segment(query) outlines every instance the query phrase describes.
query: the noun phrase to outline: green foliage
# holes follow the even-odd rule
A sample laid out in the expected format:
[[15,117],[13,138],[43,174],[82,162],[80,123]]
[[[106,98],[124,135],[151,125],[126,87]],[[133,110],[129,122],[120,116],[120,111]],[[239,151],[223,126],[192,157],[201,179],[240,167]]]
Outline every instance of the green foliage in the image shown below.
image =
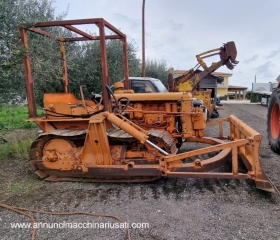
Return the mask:
[[257,102],[261,102],[261,98],[260,95],[259,95],[255,93],[251,93],[250,102],[254,103]]
[[158,60],[158,61],[154,59],[153,60],[149,59],[147,60],[146,61],[146,76],[155,78],[160,79],[163,83],[167,83],[168,77],[168,71],[167,67],[166,62],[162,60]]
[[251,99],[252,91],[246,91],[246,99]]
[[[100,45],[98,41],[91,42],[80,44],[76,44],[74,49],[69,50],[69,46],[67,46],[67,56],[68,72],[70,87],[70,91],[74,93],[77,96],[79,96],[79,86],[84,85],[86,86],[84,94],[88,97],[90,96],[91,92],[100,93],[102,86],[102,69],[101,62]],[[123,51],[121,41],[115,40],[108,40],[106,43],[106,50],[108,65],[108,73],[110,80],[111,84],[124,78]],[[128,61],[129,67],[130,72],[128,73],[132,76],[139,75],[140,71],[140,60],[136,56],[137,52],[137,48],[132,45],[132,43],[128,43],[127,46]],[[75,45],[71,45],[72,47]]]
[[37,187],[37,184],[32,183],[28,183],[24,182],[22,183],[10,183],[7,187],[7,191],[8,191],[16,193],[22,192],[21,193],[26,190],[31,190]]
[[261,102],[261,96],[252,92],[253,91],[246,91],[246,99],[248,99],[252,102]]
[[[6,1],[0,1],[0,53],[0,62],[1,66],[0,71],[0,102],[4,102],[15,96],[25,97],[25,84],[23,68],[22,56],[24,52],[20,38],[19,29],[19,24],[23,23],[27,24],[24,26],[30,26],[39,21],[46,21],[62,19],[67,13],[63,13],[59,16],[55,17],[55,12],[52,6],[53,0],[8,0]],[[38,44],[35,39],[29,38],[30,46],[36,46],[38,49],[44,43]]]
[[225,96],[220,96],[220,100],[227,100],[228,99],[228,95],[223,95]]
[[11,184],[8,186],[8,190],[12,192],[20,192],[22,190],[19,184]]
[[7,130],[19,128],[31,128],[36,126],[35,123],[31,122],[25,122],[24,120],[28,118],[28,109],[26,106],[10,105],[5,105],[0,108],[0,130]]
[[34,140],[35,139],[29,138],[27,138],[27,139],[19,141],[13,142],[9,142],[5,144],[1,144],[0,153],[0,160],[5,160],[11,158],[24,159],[24,160],[28,158],[28,154],[31,145]]
[[31,144],[34,140],[36,138],[37,134],[36,124],[32,122],[27,122],[23,121],[28,117],[28,109],[26,106],[0,105],[0,138],[5,141],[0,141],[0,160],[9,159],[10,157],[24,159],[28,159],[28,154]]

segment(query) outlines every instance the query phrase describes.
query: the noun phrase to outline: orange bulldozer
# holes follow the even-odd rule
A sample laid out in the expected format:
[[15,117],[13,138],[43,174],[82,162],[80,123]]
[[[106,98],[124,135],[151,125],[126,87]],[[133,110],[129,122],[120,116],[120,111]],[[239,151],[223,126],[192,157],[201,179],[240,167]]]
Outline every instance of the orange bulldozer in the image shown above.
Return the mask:
[[[259,157],[259,149],[262,136],[233,115],[206,123],[205,113],[198,106],[194,108],[192,94],[188,92],[144,93],[135,93],[129,89],[129,77],[126,35],[102,18],[92,19],[68,20],[45,22],[39,22],[31,27],[20,26],[21,39],[25,48],[24,59],[29,116],[28,121],[34,121],[43,132],[39,136],[33,143],[30,150],[30,166],[41,179],[52,181],[120,182],[136,182],[151,181],[162,177],[189,178],[250,179],[254,180],[257,188],[271,192],[278,191],[266,176],[261,167]],[[63,85],[63,92],[57,93],[45,93],[43,98],[44,110],[44,115],[39,118],[37,114],[32,74],[31,61],[29,56],[27,35],[37,34],[50,38],[59,43],[62,60],[63,73],[62,77]],[[69,90],[66,56],[66,43],[73,41],[99,41],[101,58],[102,78],[102,98],[90,99],[85,99],[82,86],[80,89],[81,95],[80,101]],[[122,42],[124,75],[124,89],[114,93],[110,87],[106,49],[106,40]],[[48,27],[56,27],[65,28],[75,33],[75,37],[58,37],[47,31]],[[96,36],[85,32],[78,27],[84,24],[97,26],[100,33]],[[201,143],[205,146],[182,153],[177,152],[183,144],[196,144]],[[211,125],[217,125],[219,130],[218,137],[206,136],[205,129]],[[225,173],[220,170],[226,161],[230,161],[231,170]],[[224,123],[228,124],[230,130],[228,137],[223,134]],[[239,166],[241,162],[247,170],[239,171]],[[232,61],[225,53],[225,61]],[[104,34],[109,29],[113,34]],[[210,158],[205,157],[213,153]]]

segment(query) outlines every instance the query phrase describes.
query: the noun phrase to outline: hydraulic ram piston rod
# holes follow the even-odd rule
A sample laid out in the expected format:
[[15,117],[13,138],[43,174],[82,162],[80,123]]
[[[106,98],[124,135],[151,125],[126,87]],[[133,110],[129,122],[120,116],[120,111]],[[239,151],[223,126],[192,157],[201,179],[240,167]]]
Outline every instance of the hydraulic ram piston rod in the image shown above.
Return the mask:
[[140,141],[141,143],[145,143],[146,142],[150,145],[155,148],[161,153],[167,156],[168,154],[167,152],[163,150],[159,147],[150,141],[146,139],[149,137],[145,134],[140,132],[124,121],[124,120],[117,117],[114,114],[106,112],[102,114],[108,119],[108,120],[116,125],[120,128],[128,133]]
[[153,143],[148,140],[146,140],[147,143],[158,150],[159,152],[167,156],[169,154],[167,152],[163,150]]

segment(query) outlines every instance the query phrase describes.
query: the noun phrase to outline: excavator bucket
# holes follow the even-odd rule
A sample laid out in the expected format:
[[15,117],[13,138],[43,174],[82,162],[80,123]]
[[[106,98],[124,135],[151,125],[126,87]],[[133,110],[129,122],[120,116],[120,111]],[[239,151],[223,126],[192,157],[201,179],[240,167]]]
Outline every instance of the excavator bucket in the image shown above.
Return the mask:
[[219,53],[221,61],[231,70],[233,69],[235,65],[239,63],[240,62],[236,61],[237,51],[235,44],[233,41],[231,41],[224,44],[224,46],[220,48],[220,53]]

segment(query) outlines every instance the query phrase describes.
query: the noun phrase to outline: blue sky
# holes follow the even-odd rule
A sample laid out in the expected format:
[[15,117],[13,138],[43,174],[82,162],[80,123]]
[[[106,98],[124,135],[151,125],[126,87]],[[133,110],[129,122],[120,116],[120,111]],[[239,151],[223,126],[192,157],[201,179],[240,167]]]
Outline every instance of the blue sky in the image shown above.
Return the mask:
[[[216,71],[231,73],[230,84],[246,86],[250,89],[255,77],[258,82],[265,82],[274,81],[280,73],[280,33],[279,29],[280,17],[279,11],[280,5],[280,0],[210,0],[146,0],[145,7],[145,30],[146,58],[164,60],[168,67],[172,67],[177,70],[188,70],[197,64],[195,55],[211,49],[220,47],[226,42],[234,40],[237,48],[237,59],[239,63],[233,71],[223,67]],[[68,9],[68,14],[65,19],[103,18],[126,34],[129,42],[133,42],[139,49],[139,58],[141,58],[142,34],[142,0],[58,0],[53,4],[58,14]],[[211,58],[206,63],[217,62],[219,58]]]

